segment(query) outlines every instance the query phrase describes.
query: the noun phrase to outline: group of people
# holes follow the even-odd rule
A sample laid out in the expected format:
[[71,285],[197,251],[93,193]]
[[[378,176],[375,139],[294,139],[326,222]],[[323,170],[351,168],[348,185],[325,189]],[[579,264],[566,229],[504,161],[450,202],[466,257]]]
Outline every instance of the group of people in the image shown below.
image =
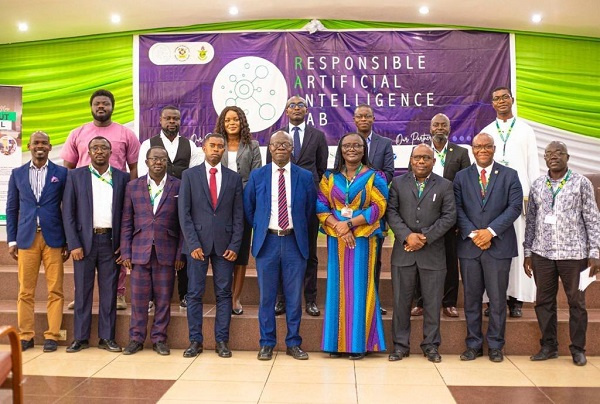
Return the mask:
[[[395,177],[392,141],[373,132],[375,117],[372,107],[360,104],[353,113],[356,131],[340,137],[333,169],[327,170],[328,149],[324,133],[306,123],[307,101],[295,95],[286,102],[287,126],[274,131],[269,141],[265,167],[243,111],[233,105],[221,111],[214,131],[205,136],[201,150],[179,133],[181,114],[177,106],[165,106],[160,113],[161,133],[140,145],[132,131],[111,121],[115,98],[106,90],[95,91],[90,100],[94,121],[71,132],[62,153],[66,169],[49,162],[50,138],[43,132],[34,132],[29,141],[32,161],[13,171],[8,188],[7,227],[10,254],[19,262],[18,320],[23,351],[34,345],[33,302],[40,262],[44,262],[48,287],[48,330],[44,333],[46,353],[56,350],[63,310],[63,262],[71,255],[74,263],[74,340],[66,350],[73,353],[89,347],[94,282],[97,271],[99,296],[98,347],[131,355],[143,349],[147,334],[149,303],[155,311],[149,337],[157,354],[168,355],[167,330],[170,319],[170,302],[177,277],[180,306],[187,309],[190,344],[182,356],[194,357],[203,351],[203,298],[210,261],[216,300],[215,352],[224,359],[233,355],[228,345],[231,316],[242,314],[241,293],[250,250],[255,258],[259,290],[260,360],[271,360],[276,342],[276,316],[286,313],[286,354],[300,360],[309,359],[301,344],[302,294],[307,315],[317,316],[317,239],[319,228],[327,237],[327,272],[322,347],[332,357],[362,358],[370,352],[387,351],[379,295],[382,246],[389,229],[394,233],[391,267],[393,302],[391,362],[410,355],[411,315],[424,315],[421,349],[429,361],[440,362],[440,312],[456,318],[460,264],[467,328],[466,349],[460,358],[469,361],[483,355],[482,315],[490,316],[486,337],[490,361],[502,362],[507,305],[511,316],[520,317],[522,301],[536,301],[536,312],[542,333],[541,348],[532,361],[558,357],[556,302],[559,276],[565,287],[570,308],[571,352],[576,365],[585,365],[586,294],[578,290],[579,272],[589,266],[591,275],[600,272],[600,219],[591,184],[585,177],[568,169],[568,148],[561,142],[551,142],[543,154],[549,171],[540,178],[535,137],[530,127],[511,113],[514,100],[509,88],[499,87],[492,91],[492,103],[498,118],[472,139],[473,165],[466,149],[448,141],[451,121],[443,113],[433,117],[430,130],[432,143],[413,147],[407,174]],[[123,305],[125,272],[131,272],[131,320],[128,345],[123,349],[115,341],[116,308]]]

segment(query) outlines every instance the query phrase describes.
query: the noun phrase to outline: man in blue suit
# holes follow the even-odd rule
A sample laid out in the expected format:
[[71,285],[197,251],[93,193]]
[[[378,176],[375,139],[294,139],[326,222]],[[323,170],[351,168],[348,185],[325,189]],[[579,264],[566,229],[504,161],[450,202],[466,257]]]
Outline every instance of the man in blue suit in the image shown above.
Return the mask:
[[47,312],[48,330],[44,332],[44,352],[56,352],[63,312],[63,263],[68,257],[60,207],[67,176],[67,169],[54,164],[48,160],[48,154],[52,148],[48,135],[40,130],[31,135],[28,147],[32,156],[31,161],[13,170],[9,182],[6,211],[7,240],[10,254],[18,263],[19,295],[17,303],[17,314],[22,350],[24,351],[34,346],[34,297],[41,261],[43,261],[48,292]]
[[460,232],[457,248],[464,290],[464,305],[467,324],[466,351],[460,356],[461,360],[473,360],[483,355],[482,312],[482,299],[484,290],[487,290],[490,302],[490,314],[486,338],[489,350],[488,355],[492,362],[501,362],[503,358],[502,349],[505,343],[506,303],[508,283],[511,261],[518,254],[516,234],[513,224],[521,213],[523,193],[516,170],[494,162],[495,147],[493,137],[485,133],[480,133],[473,139],[472,148],[476,163],[457,173],[454,182],[454,187],[457,209],[457,226]]
[[178,208],[179,220],[185,243],[182,251],[187,255],[188,273],[187,315],[190,345],[183,353],[183,357],[194,357],[203,351],[203,336],[202,332],[203,316],[203,299],[209,260],[212,266],[213,278],[216,301],[215,336],[216,345],[215,350],[220,357],[227,358],[233,356],[228,346],[232,306],[232,287],[234,263],[240,248],[243,234],[243,196],[242,179],[239,174],[221,165],[221,159],[225,150],[225,139],[222,134],[212,133],[205,137],[202,148],[205,154],[205,162],[201,165],[190,168],[183,172],[179,195]]
[[116,300],[119,265],[122,261],[119,253],[121,220],[125,190],[129,178],[128,174],[110,166],[111,144],[105,137],[97,136],[90,140],[88,147],[92,164],[69,171],[63,199],[63,218],[68,247],[74,261],[75,300],[74,317],[74,340],[67,350],[70,354],[89,347],[89,340],[91,329],[93,292],[96,269],[98,273],[99,307],[98,334],[100,338],[98,348],[114,352],[121,352],[121,347],[115,342]]
[[302,314],[302,292],[307,260],[309,256],[309,243],[308,228],[314,214],[316,201],[316,192],[311,172],[292,164],[290,160],[293,148],[293,141],[290,135],[283,131],[278,131],[270,139],[269,148],[273,162],[252,172],[244,192],[244,208],[247,220],[253,225],[252,253],[256,259],[260,295],[259,310],[260,342],[259,360],[270,360],[277,341],[276,336],[275,306],[278,288],[281,279],[286,307],[287,334],[286,339],[286,354],[300,360],[308,360],[308,354],[300,348],[302,340],[299,334],[300,322]]

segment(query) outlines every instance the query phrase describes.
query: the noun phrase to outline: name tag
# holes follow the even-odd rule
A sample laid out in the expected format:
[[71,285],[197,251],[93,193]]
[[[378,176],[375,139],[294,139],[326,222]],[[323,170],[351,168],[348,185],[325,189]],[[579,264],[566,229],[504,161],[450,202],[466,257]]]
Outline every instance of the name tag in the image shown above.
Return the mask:
[[557,222],[557,216],[548,214],[548,215],[545,216],[544,223],[547,224],[555,225]]
[[345,207],[341,209],[341,216],[347,218],[352,218],[353,211],[351,208]]

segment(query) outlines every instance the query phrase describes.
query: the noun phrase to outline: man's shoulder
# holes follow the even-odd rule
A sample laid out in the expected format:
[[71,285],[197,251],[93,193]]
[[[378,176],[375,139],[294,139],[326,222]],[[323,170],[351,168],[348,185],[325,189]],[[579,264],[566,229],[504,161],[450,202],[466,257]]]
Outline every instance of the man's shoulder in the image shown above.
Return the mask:
[[325,136],[324,132],[322,130],[318,129],[312,125],[308,124],[306,124],[306,129],[304,129],[308,132],[312,132],[312,134],[320,135],[321,136]]
[[291,168],[292,172],[296,172],[299,176],[309,178],[312,184],[314,182],[312,172],[309,171],[297,165],[292,163]]
[[451,142],[448,143],[448,148],[449,150],[452,149],[452,151],[462,153],[468,153],[468,149],[458,144]]
[[444,177],[432,172],[430,176],[430,179],[435,181],[435,185],[441,186],[445,186],[452,185],[452,181],[449,180],[445,178]]
[[383,142],[387,147],[388,143],[391,147],[392,143],[391,139],[388,138],[374,132],[372,134],[372,140],[378,139],[376,140]]

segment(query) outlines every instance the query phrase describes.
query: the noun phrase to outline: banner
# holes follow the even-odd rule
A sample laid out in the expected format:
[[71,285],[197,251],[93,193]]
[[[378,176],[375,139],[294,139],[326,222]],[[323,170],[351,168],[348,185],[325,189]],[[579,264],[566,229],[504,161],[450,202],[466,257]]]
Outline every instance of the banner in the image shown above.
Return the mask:
[[12,170],[22,164],[21,142],[22,134],[22,88],[15,86],[8,86],[0,85],[0,225],[6,225],[6,207],[8,184]]
[[[255,138],[264,146],[273,130],[287,124],[285,113],[286,100],[293,95],[299,95],[306,99],[309,109],[307,121],[326,133],[329,145],[335,145],[343,134],[356,130],[353,119],[353,111],[358,104],[372,105],[375,117],[374,131],[393,140],[394,145],[402,146],[410,152],[412,145],[429,141],[430,118],[441,112],[449,116],[452,127],[451,140],[458,143],[470,143],[474,135],[496,117],[491,105],[491,90],[497,86],[511,86],[509,34],[451,30],[425,30],[421,31],[299,32],[273,32],[149,35],[139,36],[136,51],[138,58],[137,83],[139,96],[136,121],[140,142],[160,132],[159,119],[160,108],[172,103],[182,110],[181,133],[200,144],[203,135],[213,130],[219,113],[227,105],[237,105],[244,110]],[[396,167],[406,167],[407,154],[404,159],[396,158]]]

